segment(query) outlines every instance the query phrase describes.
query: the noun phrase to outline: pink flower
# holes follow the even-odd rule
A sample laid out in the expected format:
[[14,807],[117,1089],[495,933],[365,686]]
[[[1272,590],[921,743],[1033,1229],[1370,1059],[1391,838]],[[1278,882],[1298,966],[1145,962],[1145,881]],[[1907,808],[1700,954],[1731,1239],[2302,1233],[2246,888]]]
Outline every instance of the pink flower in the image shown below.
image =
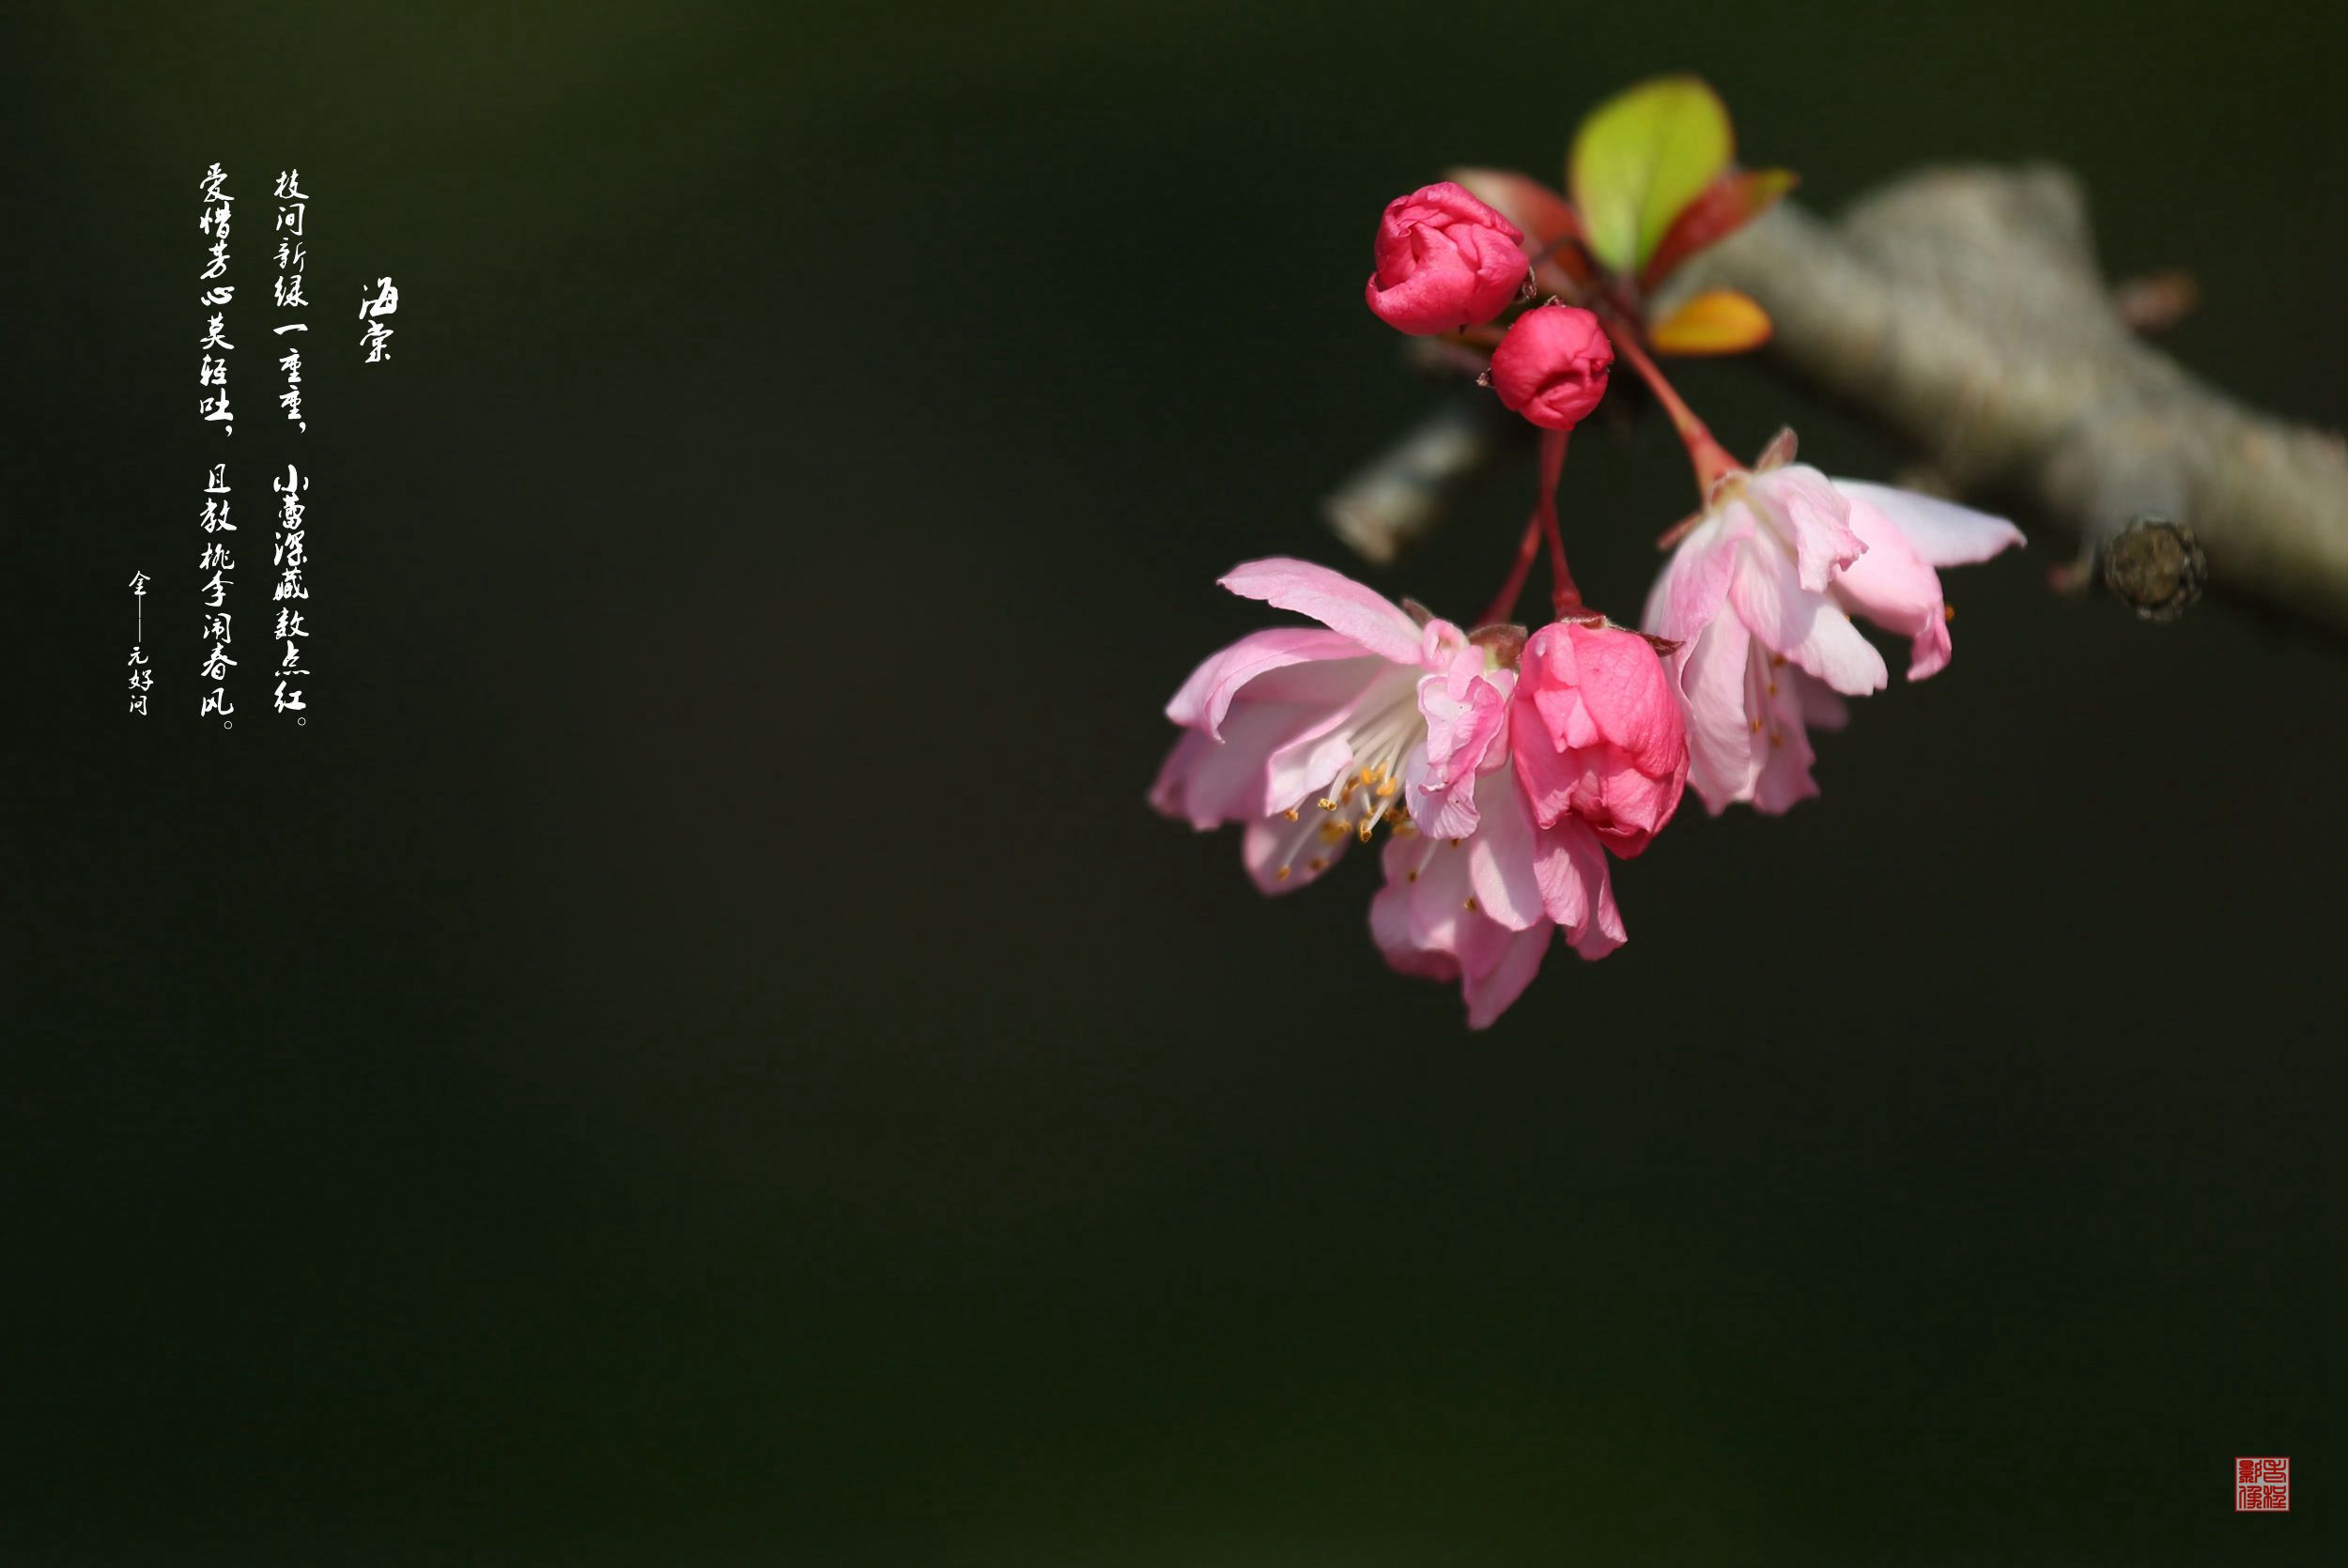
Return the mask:
[[1562,930],[1580,956],[1594,961],[1620,945],[1627,936],[1611,889],[1605,854],[1595,833],[1570,814],[1546,829],[1538,826],[1513,768],[1502,768],[1478,783],[1482,822],[1474,836],[1454,839],[1421,834],[1392,838],[1383,852],[1385,884],[1370,902],[1372,937],[1390,965],[1402,974],[1461,983],[1471,1029],[1487,1028],[1521,995],[1538,971],[1554,933]]
[[1653,647],[1637,634],[1600,623],[1562,623],[1538,630],[1524,645],[1518,671],[1496,670],[1488,678],[1495,686],[1511,685],[1504,738],[1513,764],[1477,781],[1478,825],[1462,839],[1429,831],[1391,842],[1384,853],[1385,886],[1371,902],[1372,935],[1392,966],[1404,973],[1461,982],[1472,1029],[1488,1026],[1530,985],[1556,930],[1586,960],[1603,957],[1627,938],[1612,891],[1605,848],[1635,855],[1675,810],[1689,764],[1685,732],[1671,686]]
[[1605,860],[1608,845],[1626,857],[1640,853],[1673,814],[1689,770],[1689,743],[1663,664],[1645,637],[1616,626],[1559,621],[1527,639],[1516,672],[1497,668],[1486,680],[1507,696],[1506,730],[1488,733],[1507,750],[1510,766],[1477,776],[1477,827],[1460,839],[1432,830],[1385,845],[1385,885],[1369,906],[1369,930],[1389,964],[1406,975],[1460,981],[1471,1028],[1489,1026],[1532,984],[1557,931],[1584,958],[1605,958],[1626,939]]
[[1570,814],[1588,825],[1617,856],[1630,859],[1641,853],[1676,809],[1690,766],[1688,738],[1675,686],[1653,645],[1637,633],[1610,625],[1563,622],[1536,632],[1524,649],[1516,684],[1512,746],[1516,772],[1544,826]]
[[1936,567],[1977,562],[2024,540],[2009,521],[1940,500],[1879,485],[1829,479],[1813,468],[1796,465],[1729,476],[1658,577],[1645,607],[1645,629],[1681,644],[1671,662],[1687,711],[1691,781],[1714,814],[1739,800],[1774,814],[1816,792],[1806,727],[1840,728],[1847,716],[1843,699],[1881,690],[1889,677],[1882,656],[1851,623],[1854,613],[1911,639],[1910,681],[1923,679],[1948,664],[1952,642]]
[[[1392,834],[1383,856],[1388,885],[1371,901],[1371,930],[1382,953],[1400,972],[1461,981],[1473,1027],[1486,1026],[1528,985],[1556,930],[1588,959],[1601,956],[1625,940],[1608,878],[1601,831],[1625,843],[1653,830],[1671,808],[1638,783],[1678,723],[1638,709],[1650,685],[1616,638],[1655,662],[1651,648],[1632,634],[1552,626],[1534,637],[1542,653],[1541,697],[1519,702],[1519,672],[1506,667],[1522,633],[1471,642],[1453,623],[1430,619],[1424,625],[1367,589],[1308,562],[1276,559],[1242,565],[1221,580],[1232,592],[1312,616],[1322,625],[1257,631],[1204,662],[1169,702],[1167,715],[1185,729],[1151,791],[1154,807],[1202,830],[1235,822],[1246,825],[1242,855],[1259,889],[1277,894],[1313,882],[1383,821]],[[1511,723],[1540,736],[1539,786],[1519,782],[1528,764],[1511,754]],[[1563,792],[1546,822],[1536,799],[1561,778]]]
[[1603,397],[1614,355],[1613,346],[1594,314],[1579,307],[1552,303],[1529,311],[1513,323],[1491,356],[1491,383],[1505,406],[1544,428],[1568,431],[1585,418]]
[[1368,307],[1385,322],[1408,333],[1429,335],[1489,322],[1513,300],[1529,268],[1520,231],[1496,210],[1454,183],[1444,180],[1390,202],[1382,218],[1375,244],[1376,269],[1365,289]]
[[1381,822],[1406,835],[1419,815],[1440,822],[1446,834],[1464,838],[1476,827],[1478,775],[1495,772],[1506,758],[1506,671],[1486,671],[1486,654],[1447,621],[1418,622],[1373,592],[1321,566],[1277,558],[1243,564],[1220,580],[1237,594],[1312,616],[1322,627],[1284,627],[1252,633],[1202,664],[1169,702],[1166,715],[1187,730],[1167,757],[1150,796],[1157,810],[1203,829],[1244,822],[1243,860],[1262,892],[1282,893],[1316,881],[1353,840],[1367,842]]

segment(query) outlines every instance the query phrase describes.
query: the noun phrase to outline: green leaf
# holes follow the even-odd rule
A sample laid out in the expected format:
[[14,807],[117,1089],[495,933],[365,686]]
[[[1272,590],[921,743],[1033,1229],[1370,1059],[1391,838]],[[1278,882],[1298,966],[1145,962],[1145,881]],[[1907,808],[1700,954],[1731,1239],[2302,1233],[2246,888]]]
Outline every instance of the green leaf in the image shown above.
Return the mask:
[[1678,215],[1730,162],[1735,148],[1727,111],[1708,85],[1691,75],[1658,78],[1633,87],[1594,110],[1577,131],[1568,160],[1569,183],[1596,256],[1618,275],[1634,275]]

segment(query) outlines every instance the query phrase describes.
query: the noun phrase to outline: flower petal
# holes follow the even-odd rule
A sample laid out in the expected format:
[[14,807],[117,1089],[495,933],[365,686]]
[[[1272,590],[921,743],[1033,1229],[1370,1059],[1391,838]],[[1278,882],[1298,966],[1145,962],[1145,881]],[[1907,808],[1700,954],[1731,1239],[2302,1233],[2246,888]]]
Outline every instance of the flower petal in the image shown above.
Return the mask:
[[1754,756],[1759,765],[1750,797],[1756,810],[1769,814],[1782,814],[1795,804],[1819,792],[1810,769],[1815,759],[1804,727],[1801,697],[1797,684],[1813,678],[1757,653],[1748,661],[1746,703],[1754,719]]
[[1674,640],[1687,640],[1718,616],[1726,601],[1738,540],[1751,530],[1751,514],[1739,503],[1733,503],[1728,509],[1698,525],[1674,550],[1652,588],[1641,619],[1645,630]]
[[1899,530],[1923,560],[1936,568],[1985,561],[2007,547],[2024,545],[2024,536],[2010,521],[1940,499],[1864,482],[1835,480],[1835,487],[1853,500],[1865,500],[1882,513]]
[[1495,961],[1482,973],[1467,972],[1462,986],[1471,1030],[1486,1029],[1521,996],[1537,974],[1548,948],[1553,928],[1545,920],[1520,931],[1510,932]]
[[1811,769],[1815,756],[1802,729],[1797,725],[1777,731],[1767,748],[1752,798],[1754,809],[1765,814],[1783,814],[1800,801],[1820,794]]
[[1512,930],[1521,930],[1544,918],[1544,896],[1535,865],[1535,826],[1513,770],[1505,768],[1489,776],[1483,792],[1479,830],[1465,843],[1470,884],[1482,913]]
[[1416,689],[1417,705],[1426,725],[1426,746],[1430,780],[1439,783],[1467,778],[1493,764],[1508,722],[1508,696],[1514,685],[1513,671],[1483,671],[1481,650],[1464,648],[1446,671],[1420,678]]
[[1447,951],[1420,945],[1413,937],[1409,911],[1410,886],[1393,869],[1393,850],[1404,847],[1404,841],[1395,840],[1388,846],[1388,884],[1374,895],[1370,904],[1369,921],[1374,943],[1389,965],[1403,975],[1445,981],[1459,978],[1460,969],[1456,958]]
[[1800,586],[1810,592],[1823,591],[1837,571],[1845,568],[1863,554],[1867,546],[1848,525],[1848,501],[1819,470],[1804,465],[1791,465],[1749,480],[1749,488],[1785,528],[1795,550]]
[[[1225,822],[1252,821],[1294,804],[1294,797],[1267,805],[1276,795],[1275,781],[1285,784],[1310,757],[1297,749],[1328,736],[1348,710],[1320,709],[1299,704],[1249,702],[1238,705],[1225,722],[1221,743],[1197,730],[1185,731],[1169,755],[1151,793],[1151,802],[1165,814],[1185,818],[1201,830]],[[1342,758],[1347,755],[1342,738],[1329,737]],[[1345,764],[1341,759],[1322,779]]]
[[1911,640],[1910,681],[1923,679],[1946,665],[1951,648],[1939,576],[1899,530],[1867,497],[1851,498],[1850,524],[1869,546],[1867,553],[1846,568],[1831,587],[1831,595],[1846,607]]
[[1843,698],[1805,672],[1789,670],[1785,673],[1796,698],[1801,716],[1809,728],[1838,731],[1847,726],[1849,715],[1848,705]]
[[1734,802],[1748,799],[1762,762],[1755,746],[1761,744],[1753,728],[1745,700],[1747,661],[1756,653],[1756,642],[1742,622],[1732,616],[1716,620],[1676,655],[1686,712],[1691,760],[1689,780],[1715,816]]
[[1821,593],[1802,589],[1793,563],[1765,542],[1757,540],[1740,543],[1738,569],[1730,583],[1730,600],[1738,614],[1762,644],[1847,695],[1863,695],[1882,688],[1889,679],[1881,654],[1856,630],[1846,614]]
[[[1315,628],[1286,626],[1253,632],[1207,659],[1191,675],[1166,708],[1167,717],[1181,726],[1201,730],[1211,738],[1219,740],[1222,721],[1240,690],[1259,676],[1283,668],[1314,661],[1343,661],[1364,665],[1357,674],[1364,684],[1370,673],[1358,644],[1337,633]],[[1354,679],[1351,670],[1340,679]]]
[[1574,650],[1580,693],[1599,731],[1645,774],[1668,776],[1676,772],[1684,745],[1684,722],[1659,656],[1645,638],[1616,629],[1567,626],[1564,630]]
[[1409,918],[1413,943],[1458,954],[1460,919],[1471,893],[1465,852],[1459,841],[1432,838],[1423,833],[1405,841],[1416,853],[1402,865],[1402,876],[1409,887]]
[[1429,763],[1427,748],[1423,745],[1413,748],[1406,758],[1401,772],[1410,813],[1422,833],[1438,839],[1464,838],[1477,829],[1481,813],[1475,796],[1475,776],[1472,774],[1456,781],[1440,776]]
[[1585,961],[1595,961],[1604,957],[1627,942],[1627,932],[1614,899],[1610,880],[1602,880],[1599,883],[1597,907],[1593,918],[1583,931],[1571,939],[1570,944],[1577,955]]
[[1163,816],[1190,820],[1195,827],[1202,831],[1217,826],[1222,819],[1212,815],[1201,820],[1191,811],[1192,782],[1204,755],[1218,745],[1200,731],[1184,730],[1166,756],[1149,792],[1149,803]]
[[1373,591],[1325,567],[1290,558],[1274,558],[1241,564],[1220,579],[1220,585],[1236,594],[1310,616],[1367,650],[1397,663],[1416,665],[1422,641],[1419,627],[1407,613]]
[[1264,764],[1262,792],[1244,814],[1248,816],[1270,815],[1303,807],[1308,801],[1317,801],[1337,777],[1353,764],[1351,744],[1345,735],[1325,730],[1307,733],[1275,750]]
[[1627,936],[1613,899],[1607,857],[1596,835],[1578,820],[1568,818],[1540,832],[1537,865],[1546,910],[1582,957],[1594,960],[1620,945]]

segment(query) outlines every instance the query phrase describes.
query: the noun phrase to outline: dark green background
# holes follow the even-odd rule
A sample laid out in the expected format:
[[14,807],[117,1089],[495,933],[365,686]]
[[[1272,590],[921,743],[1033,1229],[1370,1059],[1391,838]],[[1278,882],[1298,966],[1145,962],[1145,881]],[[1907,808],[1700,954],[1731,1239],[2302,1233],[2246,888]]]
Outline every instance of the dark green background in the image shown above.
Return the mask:
[[[1232,837],[1198,838],[1144,809],[1168,694],[1197,657],[1261,618],[1212,586],[1237,559],[1290,551],[1345,565],[1316,499],[1427,401],[1358,295],[1380,204],[1459,160],[1552,170],[1587,103],[1656,69],[1699,69],[1727,95],[1751,161],[1794,164],[1825,208],[1927,159],[2059,159],[2085,177],[2111,269],[2187,268],[2206,295],[2173,347],[2215,381],[2309,422],[2341,422],[2342,111],[2312,7],[1820,5],[1198,7],[800,12],[767,7],[63,8],[12,13],[8,670],[0,1266],[0,1557],[10,1562],[1245,1564],[2273,1562],[2318,1560],[2348,1484],[2338,1466],[2341,653],[2219,606],[2162,630],[2043,590],[2055,544],[1952,576],[1960,656],[1944,677],[1874,699],[1820,751],[1824,797],[1778,821],[1690,811],[1618,884],[1633,942],[1594,968],[1563,955],[1498,1029],[1466,1036],[1455,992],[1388,975],[1362,929],[1370,869],[1273,904],[1244,884]],[[193,419],[197,175],[219,159],[241,199],[238,282],[261,294],[269,176],[293,162],[312,193],[314,722],[199,726],[193,695],[194,491],[220,441]],[[1632,614],[1687,483],[1665,429],[1577,443],[1565,502],[1583,587]],[[1886,478],[1899,454],[1744,363],[1691,369],[1685,390],[1742,451],[1790,419],[1831,471]],[[1491,592],[1530,491],[1516,470],[1382,587],[1466,615]],[[161,711],[142,724],[117,713],[132,569],[148,571]],[[236,455],[247,492],[289,454],[249,348]],[[2235,1518],[2232,1457],[2291,1454],[2296,1513]],[[390,364],[358,368],[356,289],[390,272],[404,293]]]

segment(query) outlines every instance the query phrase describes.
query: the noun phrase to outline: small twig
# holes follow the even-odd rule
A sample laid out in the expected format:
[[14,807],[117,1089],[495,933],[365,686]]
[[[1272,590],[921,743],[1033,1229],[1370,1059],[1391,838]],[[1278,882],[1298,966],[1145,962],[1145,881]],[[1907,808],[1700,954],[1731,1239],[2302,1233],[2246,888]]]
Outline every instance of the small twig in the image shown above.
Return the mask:
[[1324,513],[1334,531],[1366,560],[1379,565],[1390,564],[1402,549],[1431,530],[1465,488],[1492,467],[1503,454],[1531,444],[1536,428],[1504,407],[1490,391],[1474,390],[1447,398],[1420,424],[1359,470],[1324,502]]

